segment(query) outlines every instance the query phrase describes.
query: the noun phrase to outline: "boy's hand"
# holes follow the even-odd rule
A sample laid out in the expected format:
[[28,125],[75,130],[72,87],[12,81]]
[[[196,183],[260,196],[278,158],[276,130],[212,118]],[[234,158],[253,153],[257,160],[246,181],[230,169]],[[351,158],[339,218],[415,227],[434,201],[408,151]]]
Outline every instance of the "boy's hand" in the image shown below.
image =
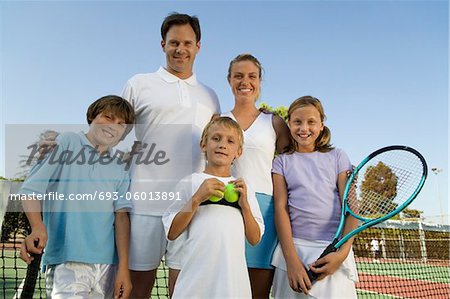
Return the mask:
[[[29,264],[35,259],[31,255],[31,253],[38,254],[42,254],[43,250],[46,245],[47,241],[47,233],[45,227],[40,229],[34,229],[31,234],[24,239],[21,244],[20,254],[20,258]],[[39,243],[36,247],[35,241]]]
[[215,178],[210,178],[203,181],[199,188],[195,193],[192,198],[194,202],[194,203],[199,204],[208,200],[211,196],[215,196],[222,197],[225,187],[224,183]]
[[309,290],[311,289],[312,285],[309,279],[305,268],[303,264],[297,256],[294,256],[291,261],[286,260],[288,279],[290,287],[296,292],[301,293],[308,294]]
[[235,188],[235,191],[239,193],[239,199],[238,203],[241,208],[241,209],[245,210],[246,209],[250,209],[250,206],[248,202],[247,195],[247,187],[243,178],[239,178],[235,180],[230,182],[230,183],[234,184]]
[[118,270],[117,275],[115,280],[114,293],[114,299],[125,298],[123,299],[129,298],[132,289],[132,285],[130,277],[129,270],[128,269],[124,269],[122,270]]
[[344,260],[345,260],[346,256],[342,251],[337,251],[329,254],[316,261],[310,265],[310,268],[314,273],[319,274],[317,280],[320,280],[324,278],[329,275],[333,274],[340,267]]

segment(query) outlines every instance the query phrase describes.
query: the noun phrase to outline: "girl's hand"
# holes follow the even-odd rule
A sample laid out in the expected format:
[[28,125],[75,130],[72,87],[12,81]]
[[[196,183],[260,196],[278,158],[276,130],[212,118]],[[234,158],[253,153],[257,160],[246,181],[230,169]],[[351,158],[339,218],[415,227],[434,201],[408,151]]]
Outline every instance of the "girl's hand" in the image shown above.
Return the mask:
[[333,252],[319,259],[310,265],[310,269],[315,273],[319,275],[317,280],[321,280],[327,276],[332,274],[338,270],[338,269],[346,258],[347,255],[341,251],[336,251],[338,252]]
[[243,178],[239,178],[235,180],[230,182],[231,183],[235,186],[235,191],[239,193],[239,199],[238,203],[242,210],[243,209],[250,209],[250,206],[248,202],[247,195],[247,187]]
[[297,256],[296,256],[289,261],[286,260],[288,279],[290,287],[296,292],[301,293],[308,294],[309,290],[311,289],[312,285],[309,279],[305,268],[303,264]]
[[222,197],[225,187],[224,183],[215,178],[210,178],[205,180],[204,180],[197,191],[196,191],[192,197],[194,203],[199,204],[206,201],[212,196]]

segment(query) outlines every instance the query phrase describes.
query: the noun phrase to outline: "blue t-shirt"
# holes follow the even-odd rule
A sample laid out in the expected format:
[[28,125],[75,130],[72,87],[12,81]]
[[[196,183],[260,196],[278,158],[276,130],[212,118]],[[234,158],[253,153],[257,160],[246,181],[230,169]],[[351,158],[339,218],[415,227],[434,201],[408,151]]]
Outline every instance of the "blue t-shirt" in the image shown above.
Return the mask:
[[337,183],[339,174],[348,170],[351,170],[352,166],[348,157],[345,152],[337,148],[326,153],[318,152],[305,153],[295,152],[291,154],[283,154],[277,157],[273,162],[272,173],[278,174],[284,177],[287,185],[288,201],[288,207],[293,237],[309,240],[316,240],[331,241],[338,228],[342,203],[339,195]]
[[70,261],[75,262],[109,264],[117,263],[117,256],[115,248],[114,223],[115,216],[113,211],[132,208],[132,202],[127,200],[125,196],[129,186],[129,177],[124,165],[119,163],[118,159],[108,154],[100,156],[83,132],[79,133],[63,133],[57,137],[57,147],[40,163],[33,168],[21,189],[20,194],[33,194],[47,195],[52,194],[63,200],[52,200],[48,198],[42,201],[43,221],[48,233],[48,241],[43,258],[43,265],[54,265]]

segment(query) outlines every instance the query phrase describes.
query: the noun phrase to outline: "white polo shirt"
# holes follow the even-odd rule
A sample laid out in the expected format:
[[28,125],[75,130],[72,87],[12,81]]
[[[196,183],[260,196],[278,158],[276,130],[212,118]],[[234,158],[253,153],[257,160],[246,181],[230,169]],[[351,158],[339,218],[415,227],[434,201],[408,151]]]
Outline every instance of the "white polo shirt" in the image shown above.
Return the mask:
[[[137,140],[142,142],[145,147],[141,154],[134,157],[131,167],[131,184],[129,197],[134,200],[134,206],[133,213],[138,214],[161,216],[165,210],[171,203],[170,199],[176,198],[178,194],[169,194],[175,191],[175,187],[180,179],[194,172],[204,171],[205,161],[199,147],[202,130],[210,120],[214,113],[220,113],[220,106],[217,96],[213,90],[198,81],[195,75],[183,80],[171,74],[161,66],[156,73],[138,74],[129,79],[121,96],[129,101],[136,111],[136,125],[135,130]],[[159,160],[159,165],[151,161],[153,160]]]

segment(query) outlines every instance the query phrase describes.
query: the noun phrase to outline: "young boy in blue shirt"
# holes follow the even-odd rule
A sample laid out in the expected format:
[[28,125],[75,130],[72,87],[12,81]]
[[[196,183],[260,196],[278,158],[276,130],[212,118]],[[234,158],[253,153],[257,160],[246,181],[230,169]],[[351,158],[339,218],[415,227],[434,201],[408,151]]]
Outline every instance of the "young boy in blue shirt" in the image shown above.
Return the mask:
[[[85,298],[95,297],[112,298],[127,298],[132,288],[128,269],[129,223],[128,211],[132,206],[132,202],[126,199],[129,183],[129,177],[123,162],[113,155],[111,148],[124,138],[131,130],[135,119],[134,110],[127,101],[117,96],[104,96],[90,105],[87,112],[87,121],[90,126],[87,133],[62,133],[56,138],[57,145],[40,164],[34,167],[19,192],[28,196],[28,200],[23,200],[23,206],[32,229],[31,233],[21,245],[21,258],[29,264],[32,260],[30,253],[42,253],[44,246],[43,264],[46,269],[47,298],[66,298],[74,296]],[[53,193],[63,195],[54,200],[44,197]]]

